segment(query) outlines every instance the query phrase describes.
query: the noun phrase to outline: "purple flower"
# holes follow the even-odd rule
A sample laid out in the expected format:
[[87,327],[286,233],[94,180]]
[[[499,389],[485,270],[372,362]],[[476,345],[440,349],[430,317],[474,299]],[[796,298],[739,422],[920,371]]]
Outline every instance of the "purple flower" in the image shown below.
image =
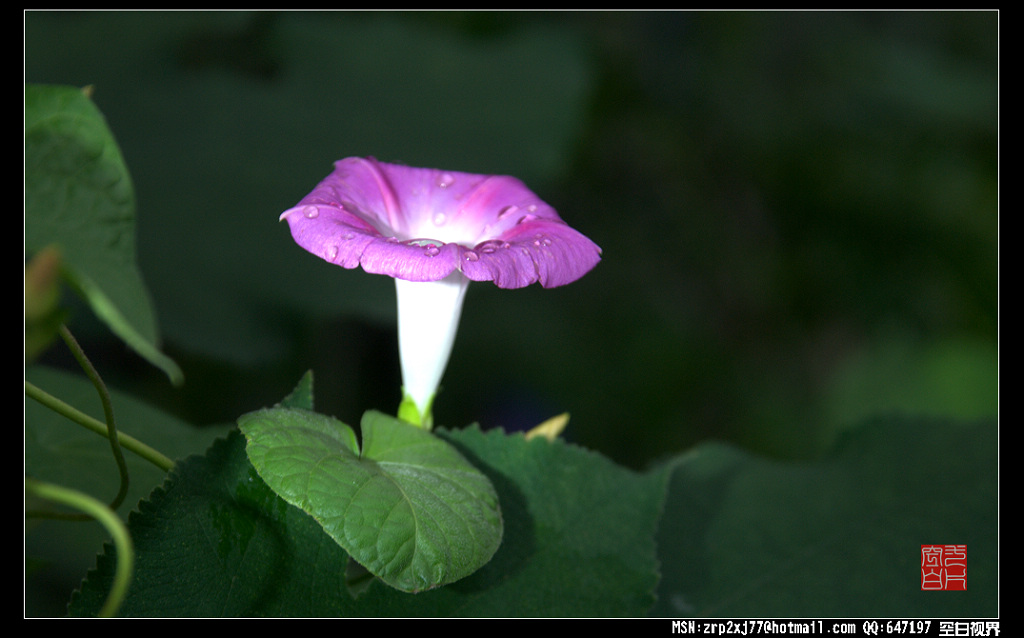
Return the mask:
[[[488,280],[503,288],[521,288],[537,281],[549,288],[574,282],[598,263],[602,249],[563,221],[554,210],[513,177],[450,172],[379,162],[372,158],[348,158],[336,162],[334,172],[280,219],[288,221],[294,239],[301,247],[327,261],[350,269],[360,265],[368,272],[395,277],[399,310],[399,336],[406,398],[399,416],[429,428],[431,404],[449,355],[468,282]],[[408,411],[408,400],[416,406],[416,415]],[[408,282],[435,282],[432,286]]]
[[300,246],[327,261],[350,269],[360,265],[368,272],[411,281],[438,281],[459,270],[471,281],[491,280],[501,288],[520,288],[538,281],[546,288],[572,283],[594,267],[600,258],[601,248],[562,221],[556,212],[515,178],[417,168],[379,162],[372,158],[348,158],[337,162],[335,170],[295,207],[281,214],[289,223],[293,237]]

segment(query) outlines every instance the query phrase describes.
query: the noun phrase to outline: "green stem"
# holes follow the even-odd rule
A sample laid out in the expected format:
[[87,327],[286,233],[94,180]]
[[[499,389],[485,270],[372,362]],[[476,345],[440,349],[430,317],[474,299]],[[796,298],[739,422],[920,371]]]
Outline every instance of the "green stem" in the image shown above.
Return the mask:
[[110,508],[115,511],[124,500],[127,494],[130,481],[127,466],[118,440],[112,404],[108,390],[99,375],[66,325],[62,324],[60,328],[60,334],[83,370],[94,386],[99,394],[107,426],[107,433],[113,455],[119,471],[120,481],[119,491],[111,503]]
[[112,537],[118,558],[111,590],[98,615],[102,617],[112,617],[118,610],[127,592],[133,570],[134,554],[130,537],[124,524],[110,508],[92,497],[74,490],[26,478],[25,487],[27,493],[75,508],[90,515],[105,527]]
[[[26,395],[69,419],[102,436],[108,436],[108,430],[105,424],[67,404],[59,399],[45,392],[26,380],[25,385]],[[128,435],[122,432],[117,432],[118,443],[123,447],[155,465],[164,471],[168,471],[175,465],[172,460],[150,447]]]

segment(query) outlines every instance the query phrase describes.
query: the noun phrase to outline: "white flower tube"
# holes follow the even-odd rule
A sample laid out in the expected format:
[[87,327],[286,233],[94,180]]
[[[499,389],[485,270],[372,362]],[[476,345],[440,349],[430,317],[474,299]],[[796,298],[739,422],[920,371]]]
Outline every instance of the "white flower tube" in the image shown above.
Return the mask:
[[396,278],[399,350],[403,382],[403,397],[398,416],[404,420],[427,429],[432,427],[432,404],[451,353],[458,327],[464,298],[470,280],[457,270],[442,280],[419,283]]

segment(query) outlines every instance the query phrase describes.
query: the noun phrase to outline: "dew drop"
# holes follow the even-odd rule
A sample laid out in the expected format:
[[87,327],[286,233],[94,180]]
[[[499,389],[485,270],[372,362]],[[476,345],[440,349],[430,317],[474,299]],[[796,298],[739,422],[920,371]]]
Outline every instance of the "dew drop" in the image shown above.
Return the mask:
[[441,226],[447,221],[447,217],[445,213],[441,212],[438,212],[434,214],[432,221],[437,226]]
[[318,207],[310,205],[303,208],[303,214],[305,218],[312,219],[318,216],[319,212]]
[[327,254],[328,256],[328,260],[333,262],[337,257],[339,253],[339,248],[335,245],[331,245],[328,249]]
[[527,214],[522,217],[517,221],[517,225],[532,221],[536,219],[536,216],[532,214]]
[[423,248],[423,254],[428,257],[433,257],[437,255],[441,252],[442,243],[436,240],[423,238],[425,239],[414,239],[406,241],[405,244],[410,246],[421,247]]
[[453,176],[447,173],[444,173],[437,177],[436,185],[441,188],[446,188],[452,185],[455,180]]
[[471,250],[468,250],[464,253],[464,257],[467,261],[474,262],[478,261],[479,257],[477,253]]
[[495,252],[505,244],[501,241],[497,240],[488,240],[477,246],[477,250],[482,253],[487,254],[491,254]]
[[349,233],[344,233],[346,234],[342,237],[346,240],[350,240],[354,238],[354,233],[348,232]]
[[531,213],[535,212],[538,208],[536,204],[529,204],[531,205],[527,206],[527,211]]
[[508,205],[499,210],[498,215],[497,214],[498,219],[503,219],[508,215],[513,213],[519,210],[519,207],[515,205]]

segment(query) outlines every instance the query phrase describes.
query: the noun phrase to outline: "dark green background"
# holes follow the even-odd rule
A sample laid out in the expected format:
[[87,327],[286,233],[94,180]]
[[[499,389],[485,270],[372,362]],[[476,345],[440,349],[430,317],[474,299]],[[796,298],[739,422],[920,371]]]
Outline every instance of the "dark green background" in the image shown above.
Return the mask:
[[76,330],[104,378],[196,424],[223,423],[285,395],[307,368],[317,374],[318,409],[353,424],[367,407],[393,411],[400,399],[392,284],[385,278],[329,266],[298,248],[277,218],[328,173],[335,159],[357,155],[453,170],[515,174],[604,249],[604,260],[582,280],[564,288],[507,291],[474,283],[435,415],[441,425],[524,428],[558,412],[572,412],[568,437],[634,468],[707,439],[724,439],[776,457],[813,457],[845,426],[864,416],[890,410],[969,418],[996,414],[998,310],[998,14],[994,12],[446,13],[29,12],[25,14],[26,82],[95,86],[94,98],[122,147],[136,187],[139,263],[157,308],[166,350],[184,369],[187,383],[178,390],[79,311]]

